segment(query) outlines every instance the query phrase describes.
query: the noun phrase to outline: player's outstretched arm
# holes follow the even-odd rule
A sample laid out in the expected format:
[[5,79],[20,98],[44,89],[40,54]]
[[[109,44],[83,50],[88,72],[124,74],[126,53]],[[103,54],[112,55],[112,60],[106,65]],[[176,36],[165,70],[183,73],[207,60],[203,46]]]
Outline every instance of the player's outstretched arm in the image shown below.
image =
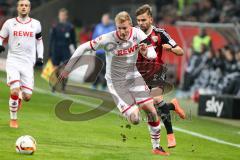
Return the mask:
[[0,53],[4,52],[5,51],[5,47],[3,46],[3,42],[6,37],[8,37],[9,33],[8,27],[9,29],[8,25],[9,27],[9,20],[7,20],[3,25],[0,31]]
[[73,69],[75,64],[76,64],[83,54],[89,51],[93,51],[93,49],[92,49],[90,44],[91,42],[89,41],[85,43],[80,45],[75,51],[70,59],[66,65],[63,72],[64,72],[64,77],[65,79],[67,75],[68,77],[68,75],[72,70]]
[[166,49],[164,50],[169,51],[177,55],[178,56],[182,56],[184,53],[183,49],[179,46],[172,47],[172,46],[168,44],[164,44],[162,45],[163,49]]

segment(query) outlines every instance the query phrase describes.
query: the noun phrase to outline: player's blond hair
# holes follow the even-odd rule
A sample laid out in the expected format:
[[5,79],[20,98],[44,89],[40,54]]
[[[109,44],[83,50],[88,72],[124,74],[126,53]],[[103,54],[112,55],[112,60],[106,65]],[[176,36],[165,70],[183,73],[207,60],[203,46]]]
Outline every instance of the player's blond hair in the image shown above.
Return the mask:
[[121,12],[119,12],[115,17],[115,23],[123,23],[127,21],[129,21],[130,24],[132,24],[132,20],[129,14],[127,13],[129,12],[123,11]]
[[31,6],[31,4],[30,0],[18,0],[17,3],[17,7],[19,4],[19,2],[24,1],[28,1],[30,6]]
[[153,16],[152,11],[152,7],[150,6],[151,5],[145,4],[141,6],[136,10],[135,14],[136,16],[143,15],[141,14],[148,13],[146,14],[152,17]]

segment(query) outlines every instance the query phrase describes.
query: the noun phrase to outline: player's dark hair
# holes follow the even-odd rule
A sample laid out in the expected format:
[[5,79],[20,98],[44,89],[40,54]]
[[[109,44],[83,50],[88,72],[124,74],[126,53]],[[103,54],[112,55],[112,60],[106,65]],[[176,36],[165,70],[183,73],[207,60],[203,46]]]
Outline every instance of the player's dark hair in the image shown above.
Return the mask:
[[146,4],[141,6],[136,10],[135,15],[137,16],[141,15],[145,13],[146,13],[150,16],[152,17],[153,16],[152,13],[152,7],[150,5]]

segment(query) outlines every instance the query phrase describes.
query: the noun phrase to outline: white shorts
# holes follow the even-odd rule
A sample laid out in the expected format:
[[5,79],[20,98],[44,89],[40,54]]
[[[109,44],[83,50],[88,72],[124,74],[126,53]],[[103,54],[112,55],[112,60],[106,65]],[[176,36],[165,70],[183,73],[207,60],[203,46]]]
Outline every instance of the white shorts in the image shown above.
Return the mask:
[[125,117],[129,117],[132,112],[136,109],[138,109],[138,105],[142,105],[150,102],[154,100],[150,97],[150,91],[142,77],[139,77],[135,79],[129,79],[124,82],[118,82],[114,83],[114,81],[108,80],[107,81],[108,88],[113,98],[115,103],[120,111]]
[[34,73],[33,66],[28,64],[16,63],[6,63],[7,81],[8,86],[10,86],[10,89],[19,88],[21,88],[22,92],[24,92],[28,94],[32,94],[32,92],[34,85]]

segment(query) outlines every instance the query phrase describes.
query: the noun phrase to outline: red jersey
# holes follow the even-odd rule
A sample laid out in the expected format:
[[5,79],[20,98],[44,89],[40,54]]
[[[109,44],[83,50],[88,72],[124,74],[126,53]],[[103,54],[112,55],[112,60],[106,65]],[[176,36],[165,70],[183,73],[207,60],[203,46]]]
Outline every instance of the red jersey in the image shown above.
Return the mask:
[[157,58],[153,60],[150,60],[142,56],[142,54],[138,54],[137,67],[139,71],[142,75],[145,80],[147,80],[152,77],[155,73],[157,73],[161,71],[161,65],[165,64],[164,63],[162,60],[162,45],[164,44],[168,44],[172,46],[173,48],[177,46],[177,44],[164,29],[158,28],[154,26],[151,26],[152,30],[148,36],[147,39],[151,43],[155,50],[157,54]]

